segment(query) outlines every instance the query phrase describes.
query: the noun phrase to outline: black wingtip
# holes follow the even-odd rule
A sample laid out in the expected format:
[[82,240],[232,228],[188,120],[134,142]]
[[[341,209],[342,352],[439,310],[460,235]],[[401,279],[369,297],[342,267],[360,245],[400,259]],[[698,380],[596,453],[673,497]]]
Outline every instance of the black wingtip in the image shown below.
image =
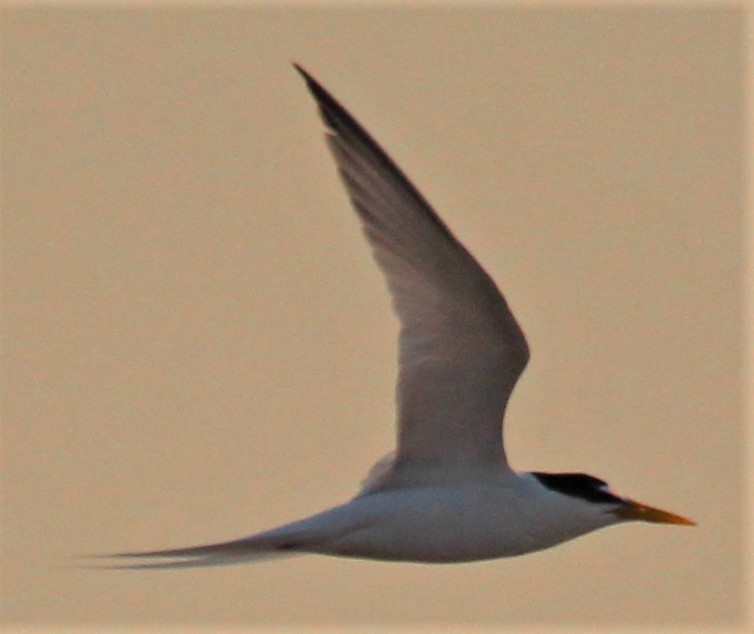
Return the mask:
[[292,62],[294,67],[304,79],[308,89],[317,103],[322,118],[327,128],[333,133],[340,134],[346,132],[362,138],[365,142],[378,147],[376,142],[372,138],[348,112],[323,86],[298,63]]
[[321,85],[299,64],[293,61],[292,64],[295,69],[302,77],[306,83],[308,88],[314,93],[321,92],[323,89]]
[[326,108],[331,108],[340,110],[344,110],[340,105],[316,79],[298,63],[292,62],[294,67],[303,78],[309,90],[320,105]]

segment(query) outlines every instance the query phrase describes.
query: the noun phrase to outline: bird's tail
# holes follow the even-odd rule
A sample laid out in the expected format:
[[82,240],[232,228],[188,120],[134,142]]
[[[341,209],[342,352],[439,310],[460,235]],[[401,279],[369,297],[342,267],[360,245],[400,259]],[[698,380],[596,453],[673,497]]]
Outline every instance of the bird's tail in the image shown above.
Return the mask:
[[131,563],[113,563],[94,566],[99,569],[129,569],[133,570],[154,569],[171,569],[195,567],[220,566],[287,557],[304,554],[303,545],[292,535],[280,534],[270,530],[270,532],[231,541],[181,548],[147,551],[125,552],[93,557],[99,559],[123,559],[142,560]]
[[[318,514],[257,534],[234,540],[189,547],[147,551],[125,552],[95,557],[111,561],[96,568],[139,569],[168,569],[209,566],[219,566],[313,553],[337,555],[342,553],[336,544],[338,539],[349,533],[373,524],[375,520],[372,504],[364,503],[365,498],[361,497],[343,505],[329,509]],[[113,560],[130,560],[135,560],[131,563],[113,563]]]

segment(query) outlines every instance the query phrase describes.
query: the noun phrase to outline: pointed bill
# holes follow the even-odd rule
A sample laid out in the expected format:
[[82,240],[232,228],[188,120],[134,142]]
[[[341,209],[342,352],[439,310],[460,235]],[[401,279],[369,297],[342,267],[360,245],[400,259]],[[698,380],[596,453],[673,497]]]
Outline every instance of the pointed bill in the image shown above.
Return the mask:
[[696,522],[682,516],[637,502],[632,500],[625,500],[625,505],[619,508],[615,513],[619,518],[629,521],[642,521],[646,522],[695,526]]

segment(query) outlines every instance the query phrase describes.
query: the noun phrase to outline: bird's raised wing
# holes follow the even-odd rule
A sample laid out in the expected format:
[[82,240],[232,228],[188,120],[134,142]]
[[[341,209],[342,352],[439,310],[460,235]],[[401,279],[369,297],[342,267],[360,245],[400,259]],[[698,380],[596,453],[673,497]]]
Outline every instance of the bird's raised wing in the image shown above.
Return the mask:
[[442,468],[492,462],[506,464],[502,443],[502,421],[507,401],[529,357],[526,339],[493,281],[455,237],[409,180],[357,121],[307,72],[296,65],[316,101],[328,131],[326,137],[351,201],[358,214],[376,260],[385,275],[401,325],[399,341],[399,373],[397,385],[398,442],[395,469],[414,469],[420,465]]

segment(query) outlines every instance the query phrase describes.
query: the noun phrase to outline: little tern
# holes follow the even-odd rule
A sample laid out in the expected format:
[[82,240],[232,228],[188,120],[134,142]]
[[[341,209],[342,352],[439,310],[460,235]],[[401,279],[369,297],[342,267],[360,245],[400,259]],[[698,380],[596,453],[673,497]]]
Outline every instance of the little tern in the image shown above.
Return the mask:
[[343,106],[304,69],[294,64],[315,100],[326,129],[326,139],[344,185],[375,258],[386,279],[400,324],[397,393],[397,449],[374,466],[354,499],[310,517],[240,539],[198,546],[111,555],[142,560],[116,568],[173,568],[220,565],[298,554],[315,554],[383,560],[434,563],[468,562],[520,555],[544,549],[607,526],[631,520],[693,526],[690,519],[640,503],[611,491],[605,481],[582,473],[517,472],[508,465],[503,445],[502,424],[507,402],[530,357],[526,338],[496,285],[387,154]]

